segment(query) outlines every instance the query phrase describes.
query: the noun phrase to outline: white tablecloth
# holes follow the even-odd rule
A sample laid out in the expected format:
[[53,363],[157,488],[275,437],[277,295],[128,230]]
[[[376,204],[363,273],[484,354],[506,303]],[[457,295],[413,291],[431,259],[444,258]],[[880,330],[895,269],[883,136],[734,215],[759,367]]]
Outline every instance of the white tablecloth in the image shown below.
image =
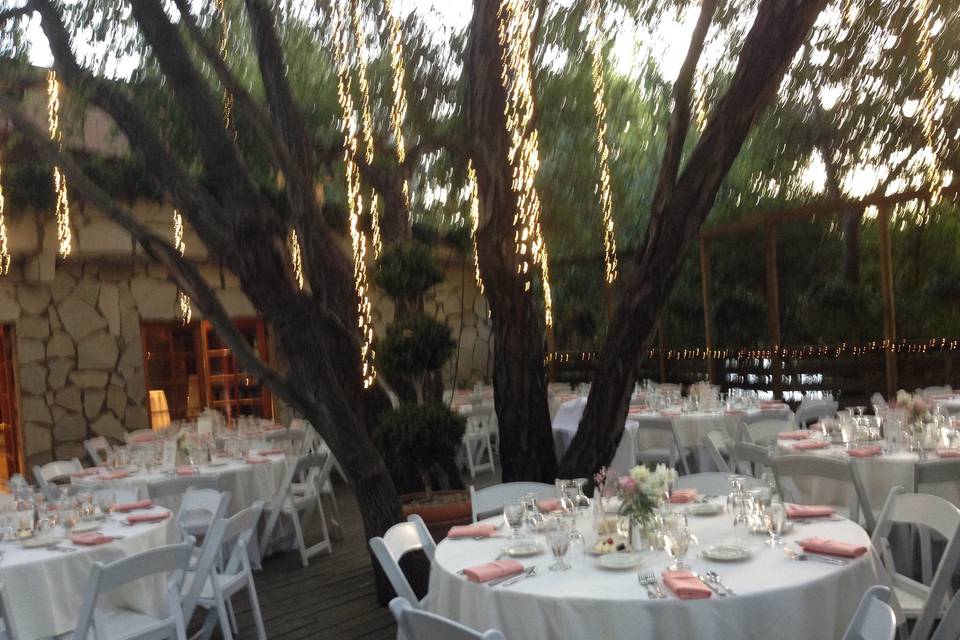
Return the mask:
[[[669,594],[669,599],[650,601],[638,583],[636,571],[606,571],[595,566],[593,558],[578,552],[572,554],[573,569],[562,573],[546,570],[553,560],[547,554],[525,559],[524,565],[537,565],[538,575],[508,587],[492,587],[470,582],[456,572],[467,566],[494,559],[505,540],[444,540],[438,547],[430,578],[428,609],[480,630],[499,628],[507,638],[563,640],[661,638],[695,638],[699,640],[800,640],[840,638],[865,589],[881,580],[882,570],[873,552],[842,567],[813,562],[798,562],[788,559],[782,551],[761,545],[762,537],[744,534],[753,550],[752,559],[737,563],[710,562],[688,555],[687,562],[700,572],[714,569],[738,596],[684,602]],[[846,520],[798,525],[786,538],[789,543],[810,535],[869,545],[867,534],[858,526]],[[702,546],[732,539],[732,528],[726,515],[705,518],[691,518],[690,523]],[[645,552],[642,571],[658,574],[670,563],[664,552]]]
[[[4,542],[0,547],[5,552],[0,564],[0,582],[4,585],[9,602],[7,603],[21,640],[49,637],[69,632],[75,627],[94,562],[110,562],[132,554],[177,541],[175,519],[171,517],[162,522],[124,526],[112,519],[105,522],[100,530],[107,535],[124,537],[109,544],[92,547],[76,547],[64,541],[61,546],[78,549],[71,553],[45,549],[22,549],[16,542]],[[165,579],[149,578],[131,584],[102,598],[101,603],[126,606],[135,610],[156,614],[166,590]],[[163,510],[159,508],[136,513],[149,513]]]

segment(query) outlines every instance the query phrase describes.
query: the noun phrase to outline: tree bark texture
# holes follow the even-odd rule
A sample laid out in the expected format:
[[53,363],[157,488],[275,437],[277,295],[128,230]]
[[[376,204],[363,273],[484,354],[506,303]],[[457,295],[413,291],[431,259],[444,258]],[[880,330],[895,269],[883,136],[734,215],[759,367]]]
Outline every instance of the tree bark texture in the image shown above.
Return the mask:
[[500,448],[504,481],[533,480],[552,482],[557,470],[546,390],[544,362],[544,335],[543,314],[532,291],[526,291],[517,273],[514,239],[516,230],[513,218],[518,199],[511,186],[511,169],[508,159],[509,141],[505,126],[505,94],[501,81],[501,50],[498,38],[498,0],[475,0],[466,63],[466,113],[468,145],[477,175],[480,209],[478,236],[478,257],[491,314],[494,343],[493,385],[500,437]]
[[561,463],[560,474],[564,477],[588,477],[598,468],[611,460],[622,434],[630,392],[635,379],[634,365],[644,342],[654,328],[658,314],[676,281],[685,255],[709,212],[719,189],[757,117],[774,96],[788,66],[826,2],[822,0],[761,0],[756,19],[745,40],[738,65],[727,91],[712,111],[703,132],[675,183],[662,198],[654,197],[662,205],[652,208],[646,235],[635,258],[634,276],[624,285],[622,296],[600,357],[591,390],[578,432]]

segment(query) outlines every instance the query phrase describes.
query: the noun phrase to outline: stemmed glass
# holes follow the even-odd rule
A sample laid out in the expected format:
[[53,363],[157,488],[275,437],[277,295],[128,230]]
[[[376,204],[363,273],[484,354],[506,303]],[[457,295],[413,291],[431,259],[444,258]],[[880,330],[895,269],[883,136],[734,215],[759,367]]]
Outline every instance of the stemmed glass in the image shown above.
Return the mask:
[[763,513],[763,521],[766,529],[770,536],[767,543],[770,547],[774,547],[778,545],[780,541],[780,537],[786,525],[786,509],[782,502],[778,500],[773,500],[766,508]]
[[561,506],[568,506],[565,510],[565,517],[570,521],[569,536],[572,541],[581,544],[585,543],[584,535],[578,530],[576,521],[578,513],[583,510],[576,507],[577,489],[575,481],[565,481],[563,485],[563,497],[561,500]]
[[522,537],[520,532],[524,519],[525,508],[523,502],[505,503],[503,510],[504,517],[508,525],[513,531],[511,539],[519,539]]
[[568,488],[572,485],[572,481],[564,479],[556,479],[555,484],[558,496],[560,509],[565,512],[570,512],[575,508],[575,504],[568,494]]
[[664,526],[663,533],[664,547],[668,554],[673,559],[673,563],[668,569],[672,571],[688,568],[683,562],[690,544],[696,542],[696,538],[689,529],[686,517],[680,514],[672,514],[664,519]]
[[584,494],[584,486],[587,482],[587,478],[577,478],[572,481],[577,486],[577,493],[573,498],[575,508],[579,511],[589,509],[591,505],[591,500]]
[[740,535],[740,529],[739,525],[748,524],[750,514],[753,508],[752,503],[752,498],[748,495],[741,492],[737,492],[728,496],[728,507],[732,510],[733,516],[733,524],[735,536],[735,540],[739,543]]
[[521,498],[521,503],[524,508],[524,520],[528,526],[528,531],[532,534],[539,530],[545,521],[545,517],[539,510],[537,506],[537,498],[536,494],[530,493]]
[[568,570],[572,567],[564,561],[570,545],[570,535],[562,528],[557,528],[547,533],[547,540],[553,556],[557,561],[548,567],[550,571],[563,571]]
[[113,509],[115,502],[115,495],[113,491],[107,490],[101,490],[96,494],[97,503],[101,511],[105,516],[110,514]]

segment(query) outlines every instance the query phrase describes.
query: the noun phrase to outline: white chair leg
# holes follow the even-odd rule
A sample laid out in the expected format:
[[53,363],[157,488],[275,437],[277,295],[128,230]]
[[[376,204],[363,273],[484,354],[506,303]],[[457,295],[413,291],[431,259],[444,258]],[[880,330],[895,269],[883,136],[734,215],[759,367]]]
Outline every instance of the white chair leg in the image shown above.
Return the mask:
[[291,514],[292,523],[294,530],[299,553],[301,557],[302,566],[306,568],[309,563],[306,551],[306,547],[300,523],[299,514],[295,508]]
[[226,596],[218,600],[216,608],[222,635],[224,640],[233,640],[233,635],[231,625],[224,601]]
[[218,613],[215,607],[207,610],[206,616],[201,629],[194,638],[198,638],[201,640],[209,640],[212,636],[213,632],[218,625]]
[[471,479],[474,479],[476,475],[475,465],[474,465],[472,449],[472,443],[469,439],[464,441],[464,444],[466,452],[469,471],[470,471]]
[[258,636],[258,640],[267,640],[267,636],[258,599],[254,582],[252,575],[248,574],[248,582],[247,589],[251,607],[251,612],[254,618]]
[[226,598],[226,605],[227,611],[229,615],[232,630],[234,634],[238,634],[239,630],[235,613],[231,598]]

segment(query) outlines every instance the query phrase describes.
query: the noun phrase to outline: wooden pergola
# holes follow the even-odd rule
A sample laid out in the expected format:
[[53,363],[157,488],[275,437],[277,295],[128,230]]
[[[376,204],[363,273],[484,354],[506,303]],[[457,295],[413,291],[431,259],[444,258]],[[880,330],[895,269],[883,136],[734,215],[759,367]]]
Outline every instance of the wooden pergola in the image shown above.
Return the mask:
[[[777,356],[781,349],[779,287],[776,257],[776,227],[789,222],[811,220],[818,217],[839,217],[853,211],[864,211],[871,207],[876,208],[879,233],[880,273],[883,304],[886,395],[890,397],[895,394],[897,387],[896,323],[890,233],[891,211],[896,205],[916,200],[928,201],[932,196],[929,187],[890,195],[873,195],[860,199],[833,199],[818,201],[790,209],[752,215],[735,221],[714,226],[702,231],[699,238],[705,338],[708,372],[711,381],[717,383],[717,377],[710,308],[710,250],[712,242],[720,238],[762,231],[764,238],[765,273],[768,308],[768,333],[773,354],[772,363],[773,388],[775,397],[782,396],[782,358]],[[960,191],[960,185],[952,184],[940,192],[941,198],[954,198]]]

